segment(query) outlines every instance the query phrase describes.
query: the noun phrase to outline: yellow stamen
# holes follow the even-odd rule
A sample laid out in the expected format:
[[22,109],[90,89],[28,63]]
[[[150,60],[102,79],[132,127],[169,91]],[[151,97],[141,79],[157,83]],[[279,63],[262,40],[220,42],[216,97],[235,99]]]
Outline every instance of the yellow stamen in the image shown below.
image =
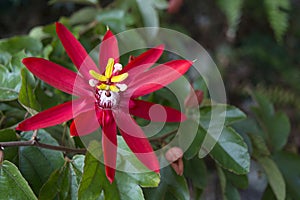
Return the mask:
[[108,61],[105,72],[105,76],[107,79],[111,78],[112,72],[113,74],[114,63],[114,59],[113,58],[109,58]]
[[120,91],[118,87],[114,85],[110,85],[109,88],[110,91],[115,92],[119,92]]
[[120,82],[124,80],[128,77],[128,73],[124,73],[116,76],[114,76],[111,78],[111,82],[118,83],[116,82]]
[[90,70],[89,72],[91,76],[97,80],[104,82],[108,80],[108,78],[100,74],[93,70]]
[[101,85],[97,86],[98,89],[103,90],[109,90],[109,85],[103,84],[104,83],[100,84]]

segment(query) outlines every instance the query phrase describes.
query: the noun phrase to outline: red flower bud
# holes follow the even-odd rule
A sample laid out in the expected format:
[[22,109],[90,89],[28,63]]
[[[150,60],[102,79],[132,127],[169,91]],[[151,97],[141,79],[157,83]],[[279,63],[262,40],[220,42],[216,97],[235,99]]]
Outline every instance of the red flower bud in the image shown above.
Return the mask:
[[170,162],[171,166],[177,174],[178,175],[182,176],[183,174],[184,169],[182,157],[183,157],[183,151],[178,147],[173,147],[167,151],[165,155],[166,160]]
[[184,104],[185,107],[188,108],[198,107],[201,103],[203,99],[203,95],[204,95],[202,91],[200,90],[192,90],[188,96],[186,98]]
[[168,13],[172,14],[177,13],[180,9],[181,5],[183,4],[183,0],[169,0],[168,11]]

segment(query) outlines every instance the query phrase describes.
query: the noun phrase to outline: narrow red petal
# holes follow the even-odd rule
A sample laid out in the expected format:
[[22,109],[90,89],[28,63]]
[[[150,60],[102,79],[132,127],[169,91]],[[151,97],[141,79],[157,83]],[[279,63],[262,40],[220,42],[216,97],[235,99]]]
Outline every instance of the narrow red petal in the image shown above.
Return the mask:
[[87,135],[95,131],[100,127],[100,123],[99,121],[102,114],[100,109],[91,110],[80,114],[76,117],[74,119],[70,127],[70,135],[73,136],[82,136]]
[[116,163],[117,153],[117,136],[116,123],[115,121],[111,110],[103,110],[102,113],[102,140],[102,144],[104,159],[105,168],[107,177],[111,184],[113,182],[115,174]]
[[100,72],[102,73],[104,72],[109,58],[113,58],[115,60],[115,64],[119,62],[119,54],[118,43],[116,38],[110,30],[108,30],[104,36],[102,43],[100,45],[99,61],[100,67]]
[[71,119],[75,117],[82,112],[84,112],[92,108],[89,106],[90,102],[86,101],[83,99],[78,99],[76,100],[67,102],[51,108],[41,112],[25,120],[18,125],[16,129],[18,130],[25,131],[35,130],[52,126],[62,123]]
[[130,109],[130,114],[149,120],[156,122],[180,122],[186,120],[186,116],[184,114],[177,110],[170,107],[160,105],[145,101],[139,100],[132,100],[134,105]]
[[30,57],[28,58],[24,58],[22,61],[23,63],[28,69],[30,71],[39,78],[49,84],[56,88],[57,88],[69,94],[73,94],[77,96],[87,95],[91,95],[89,90],[90,88],[88,84],[83,80],[81,76],[77,75],[76,73],[61,66],[55,63],[49,61],[42,58],[38,58]]
[[155,64],[162,54],[164,50],[164,45],[159,45],[159,46],[152,48],[135,58],[125,66],[123,70],[119,73],[121,74],[127,72],[129,73],[129,78],[130,78],[135,75],[143,72],[154,64]]
[[149,169],[158,173],[159,171],[159,163],[157,158],[147,138],[140,127],[133,120],[130,115],[125,113],[121,111],[117,111],[119,112],[113,113],[122,136],[129,147],[135,154],[140,161]]
[[145,95],[155,91],[162,88],[163,87],[174,81],[184,74],[190,67],[193,63],[191,61],[183,60],[175,60],[160,65],[145,72],[141,74],[133,81],[132,81],[128,87],[128,89],[129,87],[131,92],[134,91],[132,96],[133,98]]
[[66,27],[62,24],[57,22],[56,25],[56,30],[57,34],[65,49],[70,58],[80,72],[84,77],[88,78],[90,77],[89,72],[89,70],[93,70],[98,71],[97,67],[84,48],[80,43]]

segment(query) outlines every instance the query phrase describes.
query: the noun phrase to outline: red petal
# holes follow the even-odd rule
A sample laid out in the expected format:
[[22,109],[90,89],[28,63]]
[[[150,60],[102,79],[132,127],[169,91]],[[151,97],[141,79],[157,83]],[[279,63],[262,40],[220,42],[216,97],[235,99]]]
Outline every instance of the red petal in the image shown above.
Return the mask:
[[135,105],[131,108],[130,109],[130,114],[149,120],[156,122],[180,122],[186,120],[186,116],[184,114],[177,110],[170,107],[160,105],[145,101],[139,100],[132,100],[134,104]]
[[114,180],[116,164],[117,152],[117,135],[116,124],[111,110],[103,110],[102,113],[102,141],[102,145],[104,157],[104,162],[106,171],[106,175],[111,184]]
[[71,124],[70,129],[70,135],[73,136],[82,136],[87,135],[95,131],[100,127],[100,123],[99,121],[101,117],[102,114],[100,109],[96,109],[98,110],[91,110],[84,113],[79,114],[73,121]]
[[140,161],[147,167],[151,170],[157,172],[158,174],[159,170],[159,163],[157,158],[148,140],[140,127],[133,120],[130,115],[125,113],[121,111],[119,111],[113,114],[115,118],[121,134],[129,147],[135,154]]
[[164,45],[159,45],[159,46],[152,48],[135,58],[125,66],[123,70],[119,73],[121,74],[127,72],[129,73],[129,78],[130,78],[135,75],[140,73],[143,72],[154,64],[156,63],[156,62],[160,57],[164,50]]
[[119,54],[118,43],[116,38],[110,30],[108,30],[104,36],[103,40],[100,46],[99,61],[100,67],[100,71],[101,73],[104,72],[109,58],[113,58],[115,60],[115,64],[119,62]]
[[134,91],[132,96],[133,98],[145,95],[155,91],[162,88],[163,87],[174,81],[184,74],[189,68],[192,64],[192,62],[191,61],[183,60],[175,60],[160,65],[145,72],[141,74],[133,81],[128,86],[129,89],[130,87],[129,93],[133,91]]
[[18,130],[25,131],[35,130],[52,126],[62,123],[71,119],[75,117],[82,112],[84,112],[90,109],[91,109],[90,104],[91,103],[83,99],[78,99],[76,100],[67,102],[51,108],[41,112],[25,120],[18,125],[16,129]]
[[80,43],[66,27],[62,24],[57,22],[56,25],[56,30],[57,34],[65,49],[70,58],[82,75],[87,78],[90,78],[89,70],[93,70],[98,71],[98,69],[94,62],[87,53],[83,46]]
[[90,88],[88,84],[78,75],[74,72],[63,67],[55,63],[49,61],[42,58],[38,58],[31,57],[27,58],[24,58],[22,61],[23,63],[31,72],[42,80],[51,85],[67,93],[72,94],[79,96],[88,95],[92,95],[89,90]]

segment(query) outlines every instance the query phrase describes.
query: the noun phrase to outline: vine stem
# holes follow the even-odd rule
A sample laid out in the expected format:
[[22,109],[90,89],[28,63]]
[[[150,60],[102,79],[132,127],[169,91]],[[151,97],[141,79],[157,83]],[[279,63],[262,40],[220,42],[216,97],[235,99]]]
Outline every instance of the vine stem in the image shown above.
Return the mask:
[[29,146],[35,146],[41,148],[53,150],[66,152],[67,153],[79,153],[84,154],[86,153],[86,149],[82,149],[70,148],[62,146],[59,146],[51,145],[39,142],[37,138],[35,133],[34,133],[31,140],[27,141],[20,141],[4,142],[0,142],[0,148],[12,147]]

